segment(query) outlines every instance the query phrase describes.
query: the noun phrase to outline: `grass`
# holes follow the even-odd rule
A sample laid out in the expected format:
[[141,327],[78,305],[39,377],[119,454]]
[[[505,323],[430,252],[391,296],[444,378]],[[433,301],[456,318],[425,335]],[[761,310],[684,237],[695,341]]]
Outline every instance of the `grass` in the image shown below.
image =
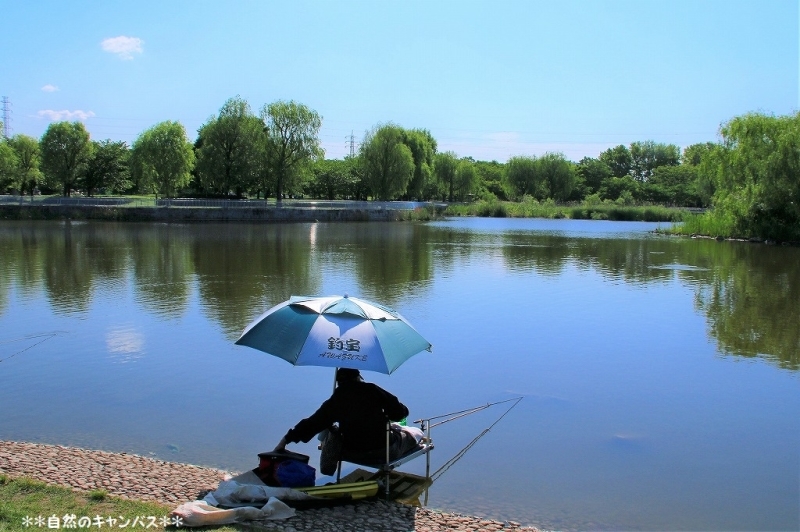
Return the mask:
[[558,205],[551,201],[541,203],[534,200],[527,199],[521,202],[491,201],[481,201],[469,204],[451,205],[445,210],[444,216],[512,217],[517,218],[582,219],[595,220],[681,222],[686,215],[686,211],[682,209],[659,206],[642,206],[617,204],[612,202],[594,203],[587,203],[572,205]]
[[[95,490],[88,493],[77,492],[65,487],[51,486],[39,481],[25,478],[11,478],[0,474],[0,532],[63,529],[70,528],[74,530],[177,530],[168,515],[174,508],[156,503],[126,500],[110,496],[103,490]],[[201,527],[195,530],[214,530],[222,532],[236,532],[251,529],[231,526]],[[102,528],[96,523],[102,519]]]

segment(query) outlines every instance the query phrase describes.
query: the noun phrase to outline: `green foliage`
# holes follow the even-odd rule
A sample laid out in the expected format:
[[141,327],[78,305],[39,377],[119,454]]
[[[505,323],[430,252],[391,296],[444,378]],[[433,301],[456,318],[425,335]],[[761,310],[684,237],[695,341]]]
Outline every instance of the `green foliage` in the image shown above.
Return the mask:
[[414,163],[414,171],[412,177],[407,186],[406,195],[407,199],[430,199],[424,195],[424,191],[430,190],[429,184],[433,177],[434,160],[437,150],[437,143],[429,131],[425,129],[404,130],[404,143],[408,146],[411,151]]
[[439,187],[446,196],[447,201],[451,202],[455,201],[456,182],[456,175],[458,167],[458,156],[452,151],[442,153],[438,153],[435,158],[434,173],[439,184]]
[[505,166],[505,185],[512,198],[517,199],[521,198],[526,195],[530,195],[537,198],[544,197],[544,193],[545,185],[541,175],[537,171],[536,158],[532,156],[516,156],[509,159]]
[[493,198],[503,200],[507,200],[508,198],[504,184],[505,165],[494,160],[489,162],[485,161],[476,161],[475,166],[479,179],[477,197],[482,198]]
[[14,183],[17,174],[18,160],[14,149],[4,140],[0,140],[0,192],[3,192]]
[[285,192],[299,190],[301,177],[306,174],[305,170],[314,161],[324,157],[324,152],[321,147],[318,135],[323,119],[317,112],[302,104],[291,101],[279,101],[263,106],[260,115],[263,122],[266,136],[266,153],[263,178],[271,184],[275,191],[277,200],[282,201]]
[[212,118],[199,129],[196,154],[197,158],[196,169],[203,190],[211,195],[226,196],[233,191],[239,197],[244,189],[252,186],[266,192],[265,184],[259,182],[259,177],[264,175],[263,168],[265,141],[262,121],[253,114],[248,102],[237,96],[226,101],[216,117]]
[[343,160],[319,160],[314,162],[311,167],[313,178],[306,185],[306,189],[312,197],[321,198],[332,200],[339,198],[352,198],[357,197],[357,191],[361,178],[355,158],[347,158]]
[[556,153],[548,152],[536,160],[537,173],[541,175],[546,185],[546,197],[558,202],[566,201],[570,196],[577,183],[577,176],[575,166],[572,162],[568,161],[562,153]]
[[53,122],[48,127],[41,139],[40,143],[42,168],[46,179],[54,188],[61,187],[65,196],[69,196],[87,161],[91,154],[91,147],[89,134],[82,122]]
[[41,152],[38,140],[32,137],[20,134],[8,139],[8,145],[13,149],[17,159],[17,163],[14,175],[13,181],[22,196],[26,191],[32,196],[42,176],[40,168],[41,164]]
[[644,200],[655,203],[667,204],[671,203],[680,206],[690,206],[699,207],[704,206],[703,201],[697,191],[698,171],[697,167],[685,164],[676,166],[662,166],[655,168],[652,175],[648,181],[642,185],[642,195]]
[[194,168],[195,158],[192,144],[188,142],[184,126],[177,122],[166,121],[152,127],[141,134],[133,144],[131,155],[131,172],[142,190],[149,189],[163,197],[171,198],[183,187],[187,185],[191,178],[190,171]]
[[755,237],[785,241],[790,240],[800,240],[800,154],[800,113],[790,116],[777,117],[758,113],[751,113],[731,120],[721,128],[722,145],[702,158],[701,169],[714,179],[715,191],[713,199],[714,208],[708,215],[718,227],[726,225],[727,234],[744,237]]
[[625,145],[620,145],[606,150],[599,155],[599,160],[607,165],[614,177],[624,177],[630,175],[632,167],[632,156],[630,151]]
[[679,147],[675,145],[660,144],[653,141],[645,141],[643,142],[633,142],[630,147],[631,161],[631,166],[630,173],[634,179],[641,182],[645,182],[652,176],[654,169],[663,166],[675,166],[679,164],[681,152]]
[[96,501],[103,501],[108,497],[108,493],[105,490],[100,489],[89,491],[89,499]]
[[457,201],[464,201],[477,189],[478,183],[478,175],[473,160],[464,158],[457,165],[455,176],[454,195]]
[[107,140],[101,142],[92,141],[91,153],[83,170],[80,181],[81,186],[88,196],[92,196],[96,190],[104,190],[114,193],[122,193],[131,187],[129,166],[130,150],[124,141],[114,142]]
[[374,198],[384,201],[395,199],[406,190],[414,171],[414,159],[411,151],[404,142],[405,132],[400,126],[389,123],[377,126],[367,133],[361,146],[360,156],[364,171],[365,181]]
[[584,157],[577,165],[576,170],[576,174],[582,179],[588,194],[593,194],[598,192],[604,181],[612,176],[612,172],[607,164],[598,159],[588,157]]
[[551,200],[540,202],[531,196],[527,196],[520,202],[480,201],[467,205],[450,204],[445,211],[446,216],[512,217],[541,218],[557,219],[562,218],[625,221],[667,221],[674,222],[683,221],[686,211],[680,209],[657,206],[639,206],[618,204],[614,202],[598,202],[596,195],[590,202],[579,205],[559,205]]
[[605,180],[600,188],[599,193],[602,198],[614,201],[624,195],[633,198],[639,197],[640,189],[640,184],[628,175],[624,177],[612,177]]

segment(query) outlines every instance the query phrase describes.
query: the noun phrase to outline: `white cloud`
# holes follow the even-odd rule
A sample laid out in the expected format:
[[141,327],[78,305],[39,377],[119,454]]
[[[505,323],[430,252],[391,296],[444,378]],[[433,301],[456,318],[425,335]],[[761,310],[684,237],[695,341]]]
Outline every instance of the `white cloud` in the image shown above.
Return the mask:
[[101,46],[104,51],[115,54],[120,58],[124,60],[132,60],[134,53],[139,54],[143,53],[143,40],[137,37],[117,36],[119,37],[107,38],[101,42]]
[[46,118],[52,121],[62,121],[66,120],[70,121],[75,120],[85,121],[89,118],[94,117],[95,113],[92,111],[74,110],[76,111],[62,110],[58,111],[54,110],[42,110],[37,113],[41,117]]
[[47,84],[41,88],[42,91],[47,92],[55,92],[59,90],[59,88],[58,87],[51,84]]
[[132,327],[128,326],[115,326],[108,329],[106,333],[106,347],[111,357],[116,358],[118,362],[123,363],[132,362],[140,358],[144,355],[144,347],[145,341],[143,335]]

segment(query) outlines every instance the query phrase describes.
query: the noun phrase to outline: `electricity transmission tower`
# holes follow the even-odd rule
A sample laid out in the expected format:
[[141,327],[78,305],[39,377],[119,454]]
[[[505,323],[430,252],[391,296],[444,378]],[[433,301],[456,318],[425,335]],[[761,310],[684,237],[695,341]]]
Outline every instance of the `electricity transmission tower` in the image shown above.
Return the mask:
[[3,134],[4,138],[10,138],[11,126],[10,127],[11,117],[11,107],[10,101],[8,96],[3,96],[2,99],[3,123]]
[[349,154],[352,158],[355,154],[355,146],[354,135],[352,131],[351,130],[351,136],[345,138],[349,139]]

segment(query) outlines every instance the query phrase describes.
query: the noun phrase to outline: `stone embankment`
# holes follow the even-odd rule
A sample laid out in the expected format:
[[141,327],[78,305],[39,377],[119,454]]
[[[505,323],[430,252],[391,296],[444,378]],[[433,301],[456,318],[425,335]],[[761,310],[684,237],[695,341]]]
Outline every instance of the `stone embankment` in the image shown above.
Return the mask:
[[[173,507],[185,502],[195,500],[200,495],[215,488],[229,473],[220,470],[170,462],[124,453],[113,453],[60,446],[8,441],[0,441],[0,472],[10,477],[27,477],[81,491],[103,490],[110,495],[130,499],[156,502]],[[378,500],[329,508],[298,511],[296,516],[286,520],[270,522],[269,530],[286,532],[393,531],[439,532],[444,531],[538,531],[531,527],[524,527],[513,521],[488,520]]]
[[397,221],[402,220],[404,215],[402,210],[385,209],[332,208],[322,209],[289,207],[285,208],[259,207],[224,208],[158,207],[81,206],[77,205],[30,205],[0,204],[0,219],[13,220],[89,220],[186,223],[193,222],[250,222],[273,223],[304,222],[324,222]]

